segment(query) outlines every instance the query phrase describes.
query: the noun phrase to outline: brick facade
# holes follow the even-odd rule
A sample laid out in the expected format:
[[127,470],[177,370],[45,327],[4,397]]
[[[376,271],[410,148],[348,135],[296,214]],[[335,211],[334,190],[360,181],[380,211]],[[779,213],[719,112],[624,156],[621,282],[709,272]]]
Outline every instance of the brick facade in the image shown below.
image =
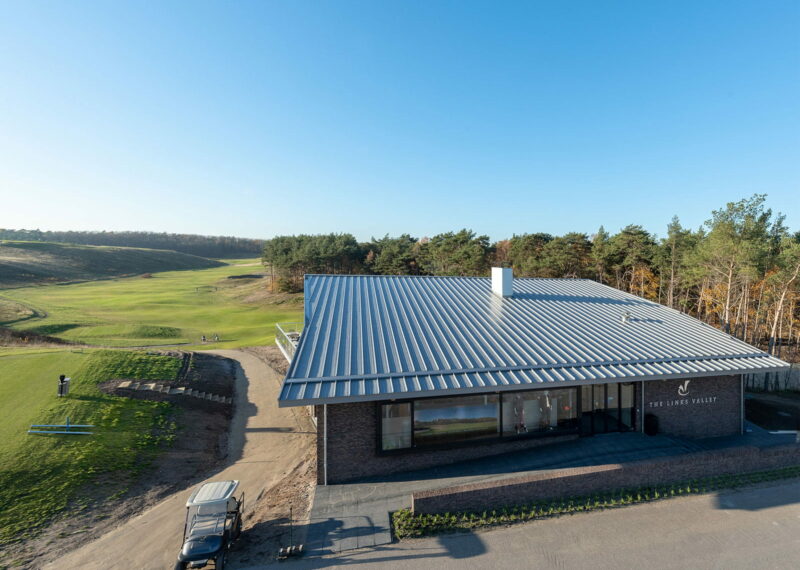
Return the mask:
[[730,435],[741,433],[741,412],[742,408],[741,377],[737,375],[673,380],[644,382],[644,413],[656,415],[659,423],[659,432],[684,437],[697,438]]
[[[543,446],[578,438],[577,434],[536,437],[506,441],[488,440],[484,442],[474,441],[467,445],[443,449],[420,450],[416,449],[386,453],[378,452],[379,420],[375,401],[355,403],[327,405],[327,482],[332,484],[364,478],[420,469]],[[685,380],[654,381],[644,382],[644,409],[641,410],[642,383],[635,384],[636,431],[640,431],[643,415],[650,413],[658,416],[660,433],[689,437],[707,437],[741,433],[741,389],[739,376],[692,378],[684,387]],[[323,484],[325,475],[324,428],[325,422],[323,406],[317,406],[317,463],[318,483]]]
[[[449,449],[425,450],[413,450],[383,454],[378,452],[378,416],[375,402],[328,405],[327,427],[328,431],[327,454],[328,484],[338,483],[366,477],[409,471],[471,459],[521,450],[571,439],[577,439],[577,435],[569,435],[531,438],[506,442],[491,441],[474,443]],[[321,405],[318,409],[317,463],[318,483],[324,484],[324,444],[323,437],[324,415]]]

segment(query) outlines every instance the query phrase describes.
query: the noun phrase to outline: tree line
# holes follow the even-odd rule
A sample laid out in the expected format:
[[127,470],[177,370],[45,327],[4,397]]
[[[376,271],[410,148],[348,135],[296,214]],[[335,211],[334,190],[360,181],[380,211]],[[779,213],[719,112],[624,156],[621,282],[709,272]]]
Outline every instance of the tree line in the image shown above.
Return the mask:
[[467,276],[487,276],[491,266],[509,266],[518,277],[588,278],[683,311],[752,344],[761,345],[779,356],[786,346],[800,347],[797,327],[800,307],[800,231],[792,234],[785,225],[785,217],[766,207],[766,196],[758,194],[713,211],[709,220],[696,230],[684,227],[676,215],[661,238],[638,225],[629,225],[612,235],[602,226],[592,235],[573,231],[558,237],[545,233],[522,234],[492,243],[489,238],[467,229],[420,238],[406,234],[359,243],[352,234],[278,236],[264,243],[263,262],[273,276],[273,286],[280,291],[302,291],[304,273]]
[[108,231],[66,231],[16,230],[0,228],[0,240],[36,241],[66,243],[84,245],[130,247],[171,250],[203,257],[219,258],[256,257],[261,254],[264,244],[263,240],[240,238],[228,236],[208,236],[189,234],[125,231],[120,232]]

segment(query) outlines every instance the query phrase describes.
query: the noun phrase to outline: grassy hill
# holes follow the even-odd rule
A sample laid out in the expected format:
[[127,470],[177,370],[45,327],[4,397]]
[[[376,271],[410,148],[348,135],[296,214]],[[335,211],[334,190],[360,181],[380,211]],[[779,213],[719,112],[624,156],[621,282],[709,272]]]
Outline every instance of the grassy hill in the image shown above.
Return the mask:
[[[181,344],[206,348],[228,348],[274,344],[275,322],[302,321],[302,295],[268,294],[264,279],[245,277],[257,272],[256,259],[238,264],[206,269],[157,273],[147,279],[136,277],[52,286],[21,287],[0,291],[0,324],[21,331],[57,337],[72,342],[94,345],[121,347]],[[199,341],[203,334],[212,339],[214,334],[219,334],[220,342],[203,344]]]
[[[131,351],[107,351],[27,350],[0,349],[0,460],[0,551],[11,543],[26,538],[61,513],[92,500],[105,501],[104,490],[90,484],[98,478],[104,478],[123,489],[173,437],[176,427],[169,419],[173,409],[169,403],[126,399],[105,394],[97,388],[97,383],[114,378],[158,380],[176,378],[181,364],[180,359]],[[63,423],[67,416],[75,423],[96,425],[91,436],[26,435],[30,424]],[[73,378],[69,398],[56,398],[56,380],[61,373]],[[0,568],[10,561],[3,559]]]
[[174,251],[104,246],[90,246],[43,242],[2,241],[0,245],[0,288],[18,287],[36,284],[94,280],[112,277],[128,276],[168,271],[202,269],[222,266],[221,262]]

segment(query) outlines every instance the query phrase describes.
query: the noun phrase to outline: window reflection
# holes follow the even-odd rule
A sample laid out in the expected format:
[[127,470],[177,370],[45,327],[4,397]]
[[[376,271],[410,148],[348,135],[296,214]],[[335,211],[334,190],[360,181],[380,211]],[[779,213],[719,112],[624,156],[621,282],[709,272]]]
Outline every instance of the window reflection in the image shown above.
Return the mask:
[[422,447],[452,442],[491,437],[499,435],[498,420],[499,397],[495,394],[448,398],[440,398],[429,400],[417,400],[414,404],[414,446]]
[[631,430],[634,428],[633,421],[634,397],[634,387],[633,383],[624,383],[620,385],[620,403],[621,423],[623,429]]
[[411,402],[406,403],[390,404],[381,406],[381,441],[383,450],[389,450],[407,448],[411,447]]
[[502,429],[504,435],[509,435],[574,429],[577,425],[576,389],[561,389],[557,390],[544,390],[525,392],[503,393],[503,408]]

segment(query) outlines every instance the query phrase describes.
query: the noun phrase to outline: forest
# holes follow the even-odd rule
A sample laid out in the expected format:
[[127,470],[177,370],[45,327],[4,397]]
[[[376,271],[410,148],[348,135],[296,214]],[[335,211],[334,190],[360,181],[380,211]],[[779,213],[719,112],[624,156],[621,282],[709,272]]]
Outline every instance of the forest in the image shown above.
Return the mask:
[[406,234],[359,243],[352,234],[278,236],[264,242],[263,262],[272,275],[275,289],[283,291],[301,291],[305,273],[324,273],[400,275],[487,276],[492,265],[512,267],[517,277],[588,278],[663,304],[689,314],[776,355],[799,351],[800,339],[797,328],[800,309],[800,232],[792,233],[785,225],[785,217],[766,207],[766,195],[758,194],[713,211],[710,218],[697,230],[683,227],[678,217],[673,217],[662,238],[650,233],[639,225],[629,225],[612,235],[602,226],[593,234],[571,232],[558,237],[545,233],[525,233],[492,243],[489,238],[467,229],[419,238]]
[[203,257],[220,258],[253,257],[261,254],[264,242],[260,240],[225,236],[204,236],[200,235],[129,231],[116,232],[112,231],[91,232],[87,231],[64,231],[16,230],[0,228],[0,240],[32,241],[66,243],[84,245],[130,247],[171,250]]

